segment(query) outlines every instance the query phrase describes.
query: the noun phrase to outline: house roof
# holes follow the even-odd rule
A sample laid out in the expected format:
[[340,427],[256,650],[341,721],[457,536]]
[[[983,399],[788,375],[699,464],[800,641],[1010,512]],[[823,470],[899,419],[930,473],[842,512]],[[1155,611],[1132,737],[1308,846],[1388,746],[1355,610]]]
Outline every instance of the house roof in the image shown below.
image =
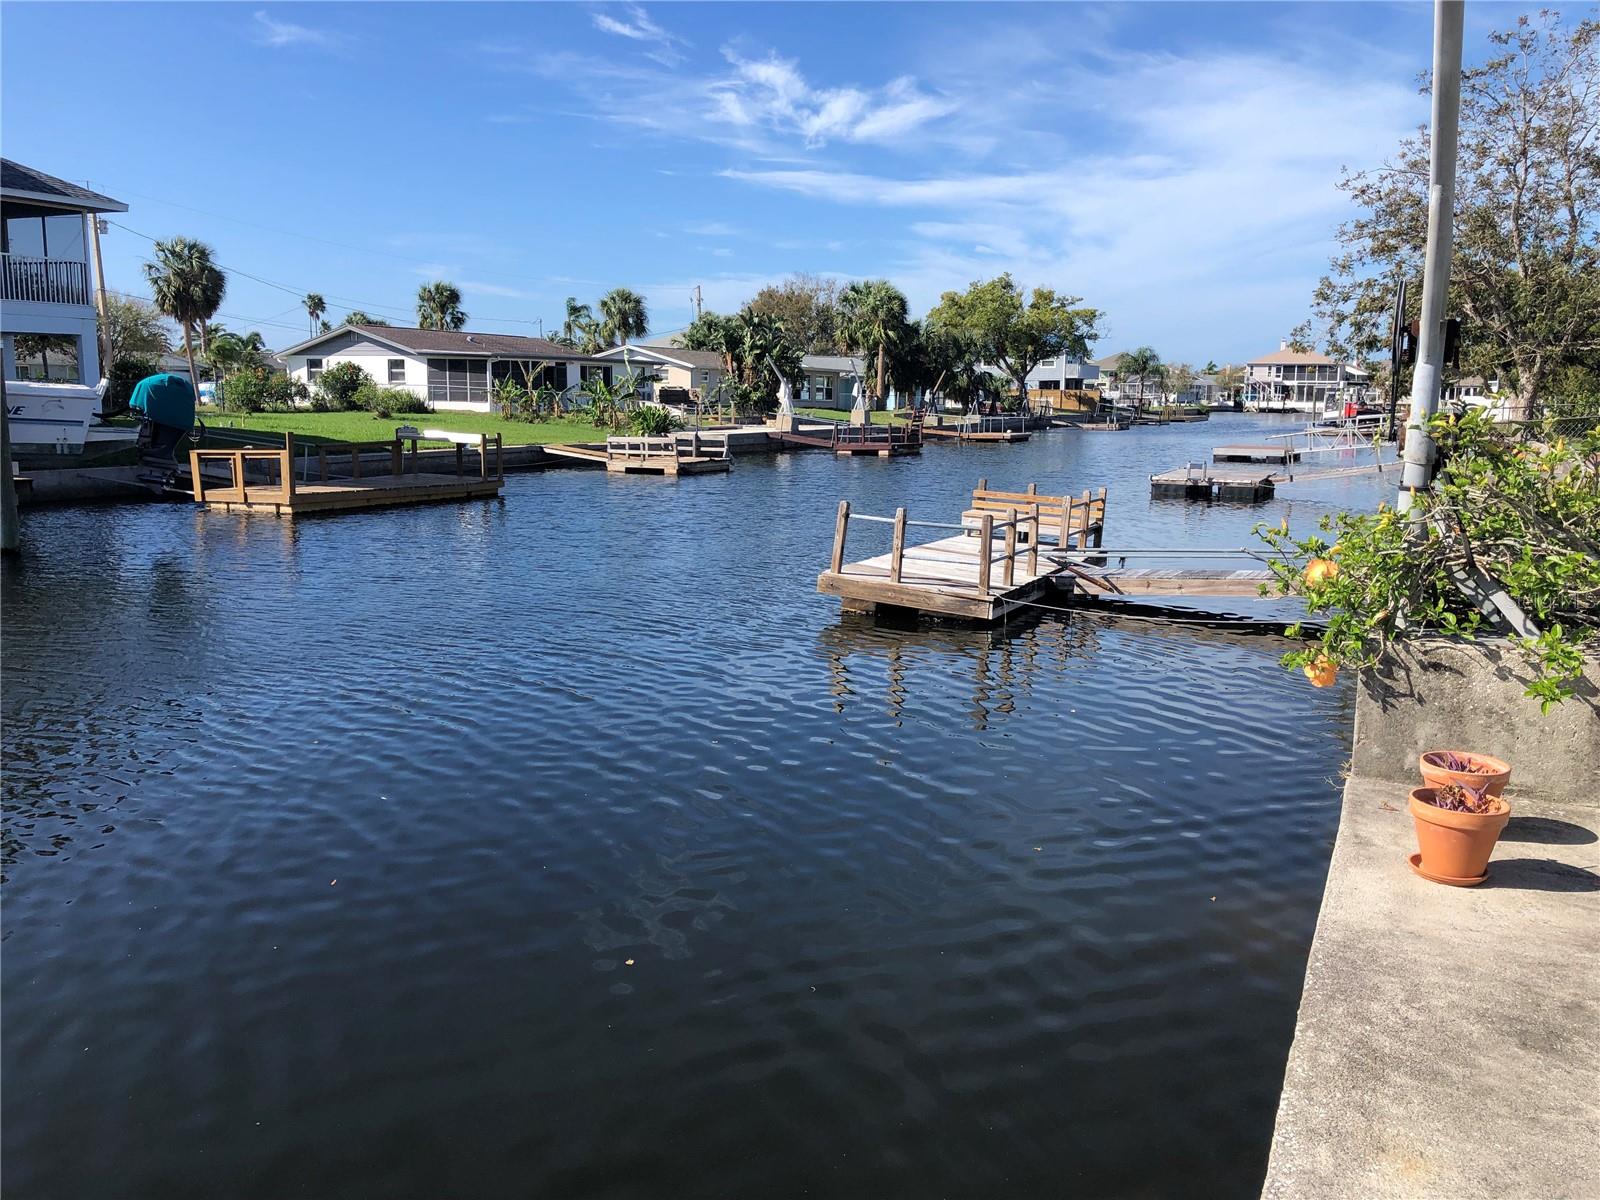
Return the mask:
[[82,212],[126,212],[129,206],[119,201],[8,159],[0,158],[0,193],[6,197],[62,207]]
[[835,355],[805,354],[802,359],[803,369],[810,370],[860,374],[863,370],[863,360],[859,357]]
[[537,359],[589,360],[595,357],[542,338],[502,334],[433,330],[408,327],[356,324],[341,326],[280,351],[279,356],[304,353],[347,331],[355,331],[367,338],[415,354],[445,354],[461,357],[511,357]]
[[1099,359],[1091,360],[1092,365],[1106,371],[1115,371],[1127,352],[1118,352]]
[[600,352],[596,357],[624,359],[636,356],[692,369],[723,369],[726,365],[723,354],[709,350],[693,350],[673,345],[628,344]]
[[1251,358],[1248,365],[1338,365],[1335,359],[1315,351],[1305,352],[1286,349],[1280,349],[1267,354]]

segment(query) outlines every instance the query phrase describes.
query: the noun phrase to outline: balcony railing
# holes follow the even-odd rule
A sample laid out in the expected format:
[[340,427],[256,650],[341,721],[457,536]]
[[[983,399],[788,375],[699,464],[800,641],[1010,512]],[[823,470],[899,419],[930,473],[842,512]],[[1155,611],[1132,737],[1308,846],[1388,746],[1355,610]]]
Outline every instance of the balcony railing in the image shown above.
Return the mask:
[[91,303],[87,266],[81,261],[20,256],[5,254],[0,272],[0,296],[7,300],[87,305]]

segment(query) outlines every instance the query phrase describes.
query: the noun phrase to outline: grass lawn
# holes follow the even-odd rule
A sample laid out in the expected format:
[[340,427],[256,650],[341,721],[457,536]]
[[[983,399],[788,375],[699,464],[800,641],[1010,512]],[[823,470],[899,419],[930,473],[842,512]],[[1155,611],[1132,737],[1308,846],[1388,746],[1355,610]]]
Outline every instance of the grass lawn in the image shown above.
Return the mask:
[[[848,421],[850,417],[850,410],[797,407],[796,412],[800,416],[839,421]],[[886,425],[894,421],[896,414],[886,411],[870,411],[869,416],[871,423],[878,425]]]
[[293,432],[298,440],[310,442],[370,442],[391,440],[396,427],[406,425],[467,433],[501,434],[505,445],[604,441],[607,432],[586,421],[565,420],[535,423],[509,421],[492,414],[453,412],[396,415],[385,419],[366,412],[318,412],[306,411],[239,414],[203,407],[197,410],[198,418],[211,430],[229,429],[277,434]]

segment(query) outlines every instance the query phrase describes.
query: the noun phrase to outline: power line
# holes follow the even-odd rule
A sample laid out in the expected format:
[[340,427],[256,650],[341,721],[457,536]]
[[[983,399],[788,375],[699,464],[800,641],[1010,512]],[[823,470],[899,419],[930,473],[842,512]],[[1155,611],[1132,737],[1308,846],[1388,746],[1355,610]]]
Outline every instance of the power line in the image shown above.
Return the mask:
[[[262,277],[237,267],[219,262],[218,266],[231,273],[298,297],[302,296],[315,289],[296,287]],[[375,309],[381,312],[400,313],[410,317],[415,313],[411,308],[382,303],[330,293],[324,293],[327,298],[338,300],[359,309]],[[504,323],[516,323],[534,326],[541,324],[543,319],[532,319],[480,314],[480,320]],[[153,236],[116,221],[106,218],[109,224],[154,243],[160,240]]]

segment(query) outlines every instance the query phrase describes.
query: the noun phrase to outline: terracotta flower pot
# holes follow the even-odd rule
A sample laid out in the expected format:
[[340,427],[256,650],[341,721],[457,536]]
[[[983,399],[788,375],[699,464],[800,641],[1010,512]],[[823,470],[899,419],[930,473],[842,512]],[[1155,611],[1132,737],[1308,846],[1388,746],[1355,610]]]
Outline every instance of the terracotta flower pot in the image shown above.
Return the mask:
[[[1424,786],[1437,789],[1452,782],[1478,789],[1486,789],[1490,795],[1500,796],[1511,778],[1511,765],[1503,760],[1477,752],[1437,750],[1427,752],[1419,756],[1419,766]],[[1428,754],[1441,754],[1452,753],[1491,769],[1485,773],[1454,771],[1429,762]]]
[[1435,788],[1417,788],[1410,793],[1409,809],[1414,819],[1420,853],[1419,873],[1438,881],[1469,885],[1483,881],[1491,853],[1509,818],[1510,805],[1499,798],[1493,811],[1481,814],[1442,809],[1431,803]]

